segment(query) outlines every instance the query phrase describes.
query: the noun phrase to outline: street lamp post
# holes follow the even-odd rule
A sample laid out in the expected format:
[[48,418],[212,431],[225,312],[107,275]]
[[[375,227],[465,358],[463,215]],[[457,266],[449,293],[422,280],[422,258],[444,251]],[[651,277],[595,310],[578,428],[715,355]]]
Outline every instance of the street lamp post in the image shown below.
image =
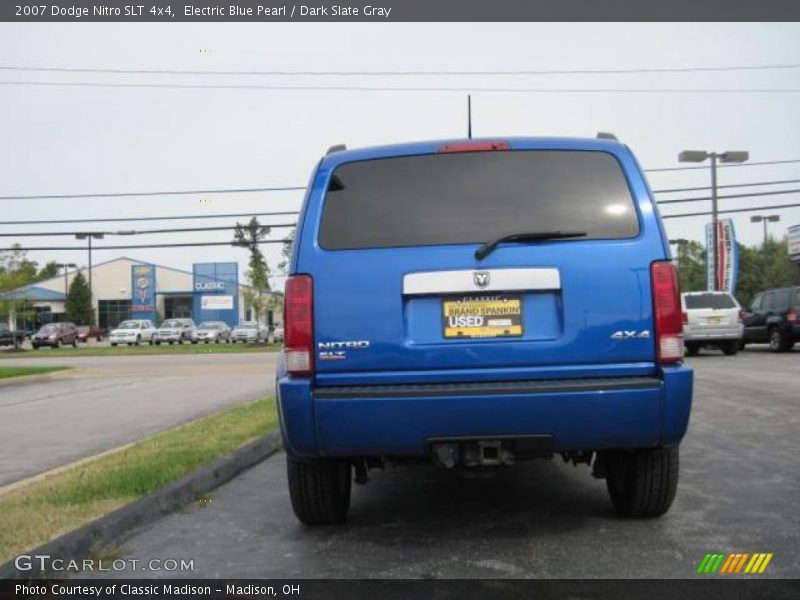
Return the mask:
[[95,315],[92,286],[92,239],[104,239],[104,233],[94,232],[75,233],[76,239],[81,240],[86,239],[88,242],[88,284],[90,292],[90,299],[92,307],[91,314],[91,325],[95,326]]
[[753,223],[763,222],[763,229],[764,233],[763,242],[763,248],[766,248],[767,238],[767,222],[776,222],[780,221],[780,215],[753,215],[749,220]]
[[74,263],[63,263],[60,265],[63,269],[64,273],[64,279],[65,301],[68,294],[68,276],[67,278],[68,273],[67,268],[77,268],[77,265]]
[[713,248],[711,254],[713,261],[712,291],[716,291],[718,287],[717,269],[718,265],[718,230],[717,165],[718,160],[723,163],[743,163],[749,159],[749,153],[745,151],[728,151],[721,153],[702,151],[685,150],[679,153],[678,162],[687,162],[700,163],[710,158],[711,171],[712,231]]

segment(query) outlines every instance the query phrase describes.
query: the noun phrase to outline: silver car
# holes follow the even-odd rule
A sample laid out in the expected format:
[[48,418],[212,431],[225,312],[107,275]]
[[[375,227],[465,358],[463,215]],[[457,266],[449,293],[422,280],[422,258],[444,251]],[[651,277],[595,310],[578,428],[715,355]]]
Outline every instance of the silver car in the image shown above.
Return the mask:
[[191,341],[195,327],[195,323],[190,319],[180,318],[166,319],[156,331],[153,337],[155,345],[159,345],[163,342],[171,344],[176,343],[182,344],[185,341]]
[[239,342],[246,343],[252,343],[265,342],[267,338],[267,333],[266,328],[253,321],[242,321],[231,331],[230,340],[233,343]]
[[730,293],[720,291],[685,292],[681,296],[684,324],[683,328],[684,342],[687,354],[696,355],[702,347],[711,346],[719,348],[726,355],[736,355],[743,335],[743,312],[738,302]]
[[208,321],[199,324],[195,330],[192,339],[192,343],[196,344],[200,342],[208,343],[212,342],[216,343],[225,342],[230,342],[231,330],[227,324],[221,321]]

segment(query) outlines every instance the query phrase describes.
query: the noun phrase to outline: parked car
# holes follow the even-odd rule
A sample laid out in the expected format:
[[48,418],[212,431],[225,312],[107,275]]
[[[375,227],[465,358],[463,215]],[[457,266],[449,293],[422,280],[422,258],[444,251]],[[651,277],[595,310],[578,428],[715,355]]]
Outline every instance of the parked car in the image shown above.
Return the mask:
[[281,324],[277,324],[274,329],[272,335],[273,342],[284,342],[284,328]]
[[800,286],[795,286],[768,290],[757,294],[744,314],[744,335],[742,344],[760,342],[767,342],[772,350],[777,352],[788,351],[800,340],[800,321],[798,317],[800,313]]
[[682,317],[677,275],[653,196],[629,147],[610,139],[515,138],[501,141],[469,140],[415,143],[347,151],[335,147],[316,166],[300,217],[285,292],[283,359],[277,365],[276,384],[292,508],[301,522],[312,525],[344,521],[350,505],[351,472],[357,483],[367,482],[367,469],[391,461],[429,459],[442,468],[487,468],[560,453],[571,462],[591,464],[595,476],[605,478],[613,506],[624,516],[657,517],[668,511],[677,490],[679,445],[687,428],[693,389],[693,370],[683,365]]
[[89,338],[93,338],[97,341],[102,341],[106,334],[105,329],[100,327],[82,326],[77,326],[79,342],[88,343]]
[[109,338],[111,347],[115,347],[119,344],[126,344],[130,346],[137,345],[146,342],[151,345],[154,343],[154,338],[156,330],[153,324],[150,320],[127,320],[122,322],[115,328],[111,332]]
[[683,331],[686,354],[696,355],[702,347],[717,347],[726,355],[735,355],[739,348],[743,333],[743,312],[737,300],[730,293],[721,291],[704,291],[700,292],[688,292],[681,295],[683,314]]
[[194,332],[192,343],[197,344],[198,342],[211,343],[230,342],[231,330],[229,326],[224,322],[220,321],[207,321],[198,325]]
[[25,339],[25,331],[11,330],[5,323],[0,323],[0,346],[12,346],[16,349],[20,349]]
[[171,344],[176,343],[182,344],[185,341],[191,341],[195,327],[194,323],[191,319],[181,318],[166,319],[155,332],[153,340],[156,345],[160,345],[162,342]]
[[49,346],[55,348],[65,345],[71,344],[73,347],[77,347],[78,341],[78,331],[76,326],[70,322],[55,322],[42,326],[32,338],[32,347],[35,350],[42,346]]
[[230,338],[231,343],[235,343],[239,342],[246,343],[256,343],[266,341],[267,337],[266,329],[258,323],[254,321],[242,321],[231,331]]

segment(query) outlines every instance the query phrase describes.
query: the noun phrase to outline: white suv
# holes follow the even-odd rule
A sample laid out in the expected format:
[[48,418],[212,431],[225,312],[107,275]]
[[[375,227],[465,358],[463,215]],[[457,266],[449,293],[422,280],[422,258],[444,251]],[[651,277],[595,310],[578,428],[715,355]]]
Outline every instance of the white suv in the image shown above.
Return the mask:
[[743,335],[743,312],[738,302],[730,293],[718,291],[684,292],[681,297],[683,316],[683,332],[686,351],[688,355],[696,355],[702,346],[716,346],[726,355],[736,355]]

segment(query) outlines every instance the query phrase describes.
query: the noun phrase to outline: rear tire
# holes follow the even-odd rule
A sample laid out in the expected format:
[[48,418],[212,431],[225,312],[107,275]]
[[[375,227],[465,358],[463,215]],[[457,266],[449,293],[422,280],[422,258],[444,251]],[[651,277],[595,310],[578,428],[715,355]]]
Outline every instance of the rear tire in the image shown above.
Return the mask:
[[731,356],[736,355],[739,349],[740,344],[740,340],[734,340],[721,343],[720,346],[721,351],[727,356]]
[[790,350],[793,345],[785,334],[777,327],[774,326],[769,329],[769,341],[770,349],[775,352],[784,352]]
[[699,354],[700,348],[699,344],[688,342],[685,344],[686,354],[690,356],[695,356]]
[[304,460],[293,458],[287,455],[287,471],[290,495],[293,510],[298,519],[306,525],[324,525],[344,522],[350,505],[351,485],[351,469],[348,461],[326,458],[319,458]]
[[673,502],[676,493],[679,473],[679,451],[677,447],[645,449],[630,452],[611,452],[606,455],[607,471],[606,483],[611,500],[617,512],[622,516],[646,518],[658,517],[666,513]]

